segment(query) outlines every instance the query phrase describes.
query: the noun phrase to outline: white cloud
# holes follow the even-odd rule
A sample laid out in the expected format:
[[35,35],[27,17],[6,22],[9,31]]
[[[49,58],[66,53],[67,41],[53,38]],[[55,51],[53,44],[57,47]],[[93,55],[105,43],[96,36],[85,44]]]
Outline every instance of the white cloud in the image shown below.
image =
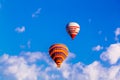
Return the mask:
[[29,65],[25,59],[25,58],[21,56],[17,57],[19,56],[9,56],[8,54],[4,54],[0,59],[0,64],[3,64],[1,65],[0,66],[0,71],[3,76],[2,76],[4,80],[4,77],[10,77],[7,79],[9,80],[9,78],[13,78],[10,80],[37,80],[37,79],[39,68],[36,68],[38,67],[34,64]]
[[99,51],[103,49],[103,47],[99,45],[96,46],[91,49],[94,51]]
[[[109,68],[109,70],[108,70],[109,80],[118,80],[118,76],[120,76],[120,65],[119,66],[112,66],[111,68]],[[119,77],[120,78],[120,77]]]
[[[99,66],[97,65],[101,65],[97,62],[95,62],[89,65],[84,69],[84,73],[88,76],[90,80],[98,80],[99,79],[98,75],[99,77],[99,69],[98,71]],[[87,78],[87,77],[86,76],[86,78]]]
[[36,11],[32,14],[32,18],[38,17],[40,13],[41,9],[42,8],[38,8],[37,11]]
[[[69,60],[75,57],[75,54],[71,53],[69,53],[70,55],[66,61],[64,61],[60,69],[57,68],[55,64],[49,56],[49,54],[48,53],[44,53],[37,51],[39,52],[22,52],[20,55],[16,56],[11,56],[7,54],[4,54],[4,55],[0,57],[0,79],[5,80],[119,80],[120,78],[120,65],[118,64],[112,65],[109,67],[104,67],[102,63],[98,61],[94,61],[94,62],[88,65],[84,65],[86,64],[79,62],[72,64],[74,63],[69,62]],[[112,52],[115,50],[117,52],[116,50],[120,49],[118,47],[119,44],[112,44],[107,50],[104,54],[105,55],[105,53],[108,54],[107,51],[109,52],[109,48]],[[111,57],[115,58],[113,54],[112,55]],[[107,56],[105,57],[109,58],[109,56]],[[116,48],[117,45],[117,49],[113,49]]]
[[[38,79],[47,80],[57,80],[55,79],[59,80],[60,78],[64,79],[65,76],[70,74],[67,74],[67,70],[65,74],[64,72],[64,78],[62,75],[62,71],[59,69],[57,69],[56,65],[52,59],[50,57],[48,53],[34,52],[23,52],[18,56],[11,56],[7,54],[4,54],[4,55],[0,57],[0,72],[1,72],[0,74],[1,79],[12,80],[40,80]],[[71,58],[75,57],[75,55],[71,53],[70,54],[70,55],[67,60]],[[64,64],[66,64],[66,61],[64,61]],[[39,65],[36,64],[38,63]],[[10,78],[7,78],[8,77]]]
[[43,54],[47,54],[46,53],[36,52],[22,52],[21,55],[25,57],[27,62],[35,62],[39,60],[43,60],[47,62],[47,57]]
[[25,26],[21,26],[23,27],[17,27],[15,30],[16,32],[21,33],[25,32]]
[[120,58],[120,43],[115,43],[117,44],[111,44],[110,47],[108,47],[107,51],[103,52],[100,57],[101,57],[102,60],[107,61],[107,59],[110,63],[111,64],[116,64],[117,62]]
[[119,37],[120,33],[120,28],[117,28],[115,31],[115,40],[118,41],[119,41],[118,35]]
[[100,62],[96,61],[94,62],[89,65],[84,65],[79,62],[73,65],[66,64],[66,66],[62,69],[61,70],[62,73],[64,78],[67,80],[119,80],[120,76],[120,65],[112,66],[110,68],[106,67],[103,67]]

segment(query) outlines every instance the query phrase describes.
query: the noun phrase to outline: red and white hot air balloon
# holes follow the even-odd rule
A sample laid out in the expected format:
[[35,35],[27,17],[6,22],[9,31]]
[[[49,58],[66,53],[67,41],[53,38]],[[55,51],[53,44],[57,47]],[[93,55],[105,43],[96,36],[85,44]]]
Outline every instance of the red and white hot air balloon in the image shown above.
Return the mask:
[[79,32],[80,30],[80,25],[78,23],[74,22],[71,22],[67,24],[66,29],[68,33],[71,37],[73,40]]

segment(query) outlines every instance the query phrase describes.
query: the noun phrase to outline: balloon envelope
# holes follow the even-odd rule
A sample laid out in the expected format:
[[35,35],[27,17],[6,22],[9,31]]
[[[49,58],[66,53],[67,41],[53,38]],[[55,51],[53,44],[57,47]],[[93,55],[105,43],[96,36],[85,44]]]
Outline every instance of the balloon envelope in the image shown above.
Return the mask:
[[66,58],[68,55],[68,49],[66,45],[62,44],[52,44],[54,45],[50,46],[49,50],[49,54],[56,64],[59,69],[62,63]]
[[73,40],[79,32],[80,30],[80,25],[78,23],[74,22],[71,22],[67,24],[66,29],[68,33],[71,37]]

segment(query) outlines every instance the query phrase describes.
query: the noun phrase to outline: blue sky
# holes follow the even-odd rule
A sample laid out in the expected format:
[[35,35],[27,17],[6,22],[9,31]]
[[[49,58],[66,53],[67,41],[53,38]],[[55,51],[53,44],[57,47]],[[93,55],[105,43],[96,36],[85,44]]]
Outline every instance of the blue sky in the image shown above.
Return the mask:
[[[69,79],[76,80],[118,80],[120,74],[120,70],[119,66],[120,66],[119,60],[120,56],[120,45],[119,41],[120,37],[120,0],[98,0],[100,1],[92,0],[51,0],[53,1],[47,0],[35,0],[37,1],[32,0],[26,1],[28,0],[0,0],[0,71],[4,72],[0,74],[0,80],[10,80],[8,79],[15,80],[61,80],[60,77],[64,80],[71,80]],[[62,68],[59,71],[56,67],[54,63],[51,59],[48,54],[48,50],[50,46],[55,43],[62,43],[66,45],[69,49],[69,56],[63,64]],[[66,24],[73,21],[76,22],[80,25],[80,32],[73,41],[66,31]],[[103,77],[95,75],[101,73],[100,70],[104,74]],[[23,67],[17,68],[17,67],[15,67],[19,65]],[[3,70],[4,66],[8,71]],[[92,75],[91,76],[91,72],[97,73]],[[110,72],[115,69],[116,72]],[[105,76],[109,73],[108,78]],[[17,70],[21,68],[21,72]],[[35,73],[34,76],[31,72]],[[73,74],[72,78],[69,77]],[[112,74],[117,76],[111,76]],[[96,71],[91,69],[96,69]],[[75,71],[78,69],[78,72]],[[22,76],[21,73],[24,73]],[[68,70],[72,70],[71,72]],[[108,72],[104,71],[107,70]]]

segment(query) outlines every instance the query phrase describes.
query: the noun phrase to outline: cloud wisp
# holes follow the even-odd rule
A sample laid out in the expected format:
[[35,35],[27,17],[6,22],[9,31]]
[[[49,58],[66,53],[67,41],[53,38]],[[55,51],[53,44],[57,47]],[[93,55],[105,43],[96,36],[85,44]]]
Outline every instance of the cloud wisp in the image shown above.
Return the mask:
[[29,50],[31,47],[31,41],[29,39],[26,44],[21,44],[20,47],[22,49],[28,48]]
[[120,35],[120,28],[117,28],[115,31],[115,39],[118,43],[119,41],[118,35],[119,37]]
[[41,11],[41,8],[39,8],[32,14],[32,18],[38,17]]
[[91,49],[94,51],[99,51],[103,49],[103,47],[99,45],[96,46]]
[[21,26],[23,27],[19,27],[15,28],[15,31],[19,33],[21,33],[25,32],[25,26]]

